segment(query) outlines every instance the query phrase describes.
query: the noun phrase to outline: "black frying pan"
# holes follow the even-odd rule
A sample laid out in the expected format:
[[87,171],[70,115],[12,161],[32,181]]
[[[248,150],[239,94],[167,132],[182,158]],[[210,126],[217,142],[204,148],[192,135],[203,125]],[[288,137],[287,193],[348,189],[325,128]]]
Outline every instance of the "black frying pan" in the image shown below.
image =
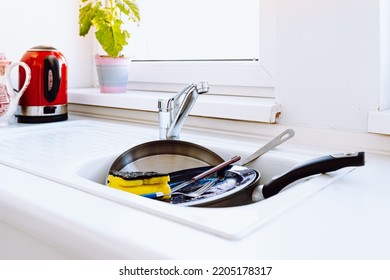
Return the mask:
[[[365,152],[358,152],[356,153],[344,153],[325,156],[313,159],[297,165],[287,172],[271,179],[270,181],[263,185],[256,185],[261,175],[256,171],[250,168],[234,166],[230,166],[226,169],[215,174],[214,177],[221,177],[223,178],[212,187],[209,192],[196,198],[186,198],[180,195],[173,195],[170,202],[174,204],[179,204],[185,206],[202,206],[215,207],[238,206],[256,202],[275,195],[290,184],[300,179],[317,174],[325,173],[335,171],[342,168],[352,166],[363,166],[365,163]],[[172,185],[189,180],[194,176],[205,171],[211,167],[201,167],[170,173]],[[193,191],[190,185],[187,190],[189,192]],[[241,169],[237,173],[237,168]],[[230,183],[225,182],[226,179]]]

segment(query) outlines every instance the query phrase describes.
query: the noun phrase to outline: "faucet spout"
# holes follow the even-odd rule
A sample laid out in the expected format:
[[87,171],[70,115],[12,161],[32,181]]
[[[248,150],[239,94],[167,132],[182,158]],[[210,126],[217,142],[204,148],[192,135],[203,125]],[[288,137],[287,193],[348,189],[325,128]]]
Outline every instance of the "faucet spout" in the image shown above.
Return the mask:
[[207,82],[200,82],[196,84],[190,84],[184,88],[171,98],[167,100],[160,99],[158,103],[159,109],[159,119],[160,135],[160,139],[172,139],[176,140],[180,138],[179,135],[181,130],[199,95],[208,92],[209,87]]

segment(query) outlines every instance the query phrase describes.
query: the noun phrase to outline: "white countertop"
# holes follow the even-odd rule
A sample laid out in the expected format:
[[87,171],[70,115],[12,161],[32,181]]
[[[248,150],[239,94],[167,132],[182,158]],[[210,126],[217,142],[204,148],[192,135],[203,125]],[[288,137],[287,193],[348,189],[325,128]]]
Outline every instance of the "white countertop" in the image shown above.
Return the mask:
[[[7,164],[0,164],[0,172],[2,179],[0,186],[0,246],[10,249],[1,251],[0,258],[45,258],[108,259],[279,259],[390,259],[390,223],[388,219],[390,212],[390,173],[388,169],[390,157],[384,155],[366,154],[366,165],[355,169],[331,181],[327,186],[307,195],[284,211],[264,220],[262,224],[234,238],[228,238],[207,230],[203,230],[181,221],[179,211],[191,215],[201,223],[205,218],[203,214],[212,212],[208,210],[178,207],[176,218],[168,219],[149,211],[144,211],[142,207],[132,207],[114,200],[110,200],[75,187],[71,187],[36,173]],[[223,216],[223,209],[216,209],[215,216],[234,222],[233,210],[229,208]],[[240,210],[242,214],[252,218],[258,208],[248,207]],[[5,128],[10,131],[28,124]],[[27,152],[26,157],[27,167],[29,161]],[[295,150],[299,149],[299,145],[294,145]],[[271,200],[268,205],[273,206]]]

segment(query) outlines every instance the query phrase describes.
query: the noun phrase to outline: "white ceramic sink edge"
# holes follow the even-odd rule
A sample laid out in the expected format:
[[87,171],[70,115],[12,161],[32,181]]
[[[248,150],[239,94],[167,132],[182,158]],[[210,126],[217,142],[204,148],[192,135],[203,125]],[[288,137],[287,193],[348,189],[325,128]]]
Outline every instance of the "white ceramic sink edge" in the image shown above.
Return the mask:
[[[351,170],[347,168],[329,175],[321,175],[301,182],[297,186],[264,201],[245,206],[224,208],[205,208],[183,207],[149,199],[130,194],[107,187],[101,184],[102,179],[106,176],[107,168],[118,155],[133,146],[151,140],[156,140],[156,131],[150,127],[139,125],[108,124],[103,122],[85,121],[75,121],[58,124],[41,125],[34,128],[28,127],[13,130],[9,133],[0,135],[0,140],[4,140],[9,145],[3,145],[0,149],[2,154],[1,163],[86,192],[135,208],[152,213],[166,219],[170,219],[207,232],[230,239],[238,239],[261,227],[279,215],[322,189],[338,178]],[[271,177],[286,170],[297,162],[276,149],[263,156],[254,163],[254,167],[261,171],[263,180],[267,180]],[[245,156],[255,150],[249,145],[234,146],[227,140],[208,138],[194,137],[183,134],[183,140],[196,139],[194,142],[212,149],[225,158],[237,153]],[[92,173],[91,166],[98,166]],[[55,159],[50,162],[50,155]],[[97,142],[96,137],[101,137]]]

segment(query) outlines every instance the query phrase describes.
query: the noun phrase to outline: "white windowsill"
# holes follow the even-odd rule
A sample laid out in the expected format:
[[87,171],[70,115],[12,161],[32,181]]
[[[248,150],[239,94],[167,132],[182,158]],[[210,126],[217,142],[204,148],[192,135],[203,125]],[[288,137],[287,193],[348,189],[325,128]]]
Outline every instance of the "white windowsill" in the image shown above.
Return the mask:
[[[190,115],[197,116],[250,121],[269,123],[275,123],[281,110],[280,104],[277,104],[274,98],[259,98],[228,96],[230,97],[205,94],[199,97]],[[122,94],[114,94],[100,93],[99,89],[95,88],[82,88],[78,89],[68,89],[68,103],[97,106],[144,111],[157,112],[157,107],[158,99],[163,98],[170,98],[174,93],[151,91],[128,91]]]
[[368,118],[368,132],[383,134],[390,134],[390,109],[386,109],[388,110],[370,112]]

